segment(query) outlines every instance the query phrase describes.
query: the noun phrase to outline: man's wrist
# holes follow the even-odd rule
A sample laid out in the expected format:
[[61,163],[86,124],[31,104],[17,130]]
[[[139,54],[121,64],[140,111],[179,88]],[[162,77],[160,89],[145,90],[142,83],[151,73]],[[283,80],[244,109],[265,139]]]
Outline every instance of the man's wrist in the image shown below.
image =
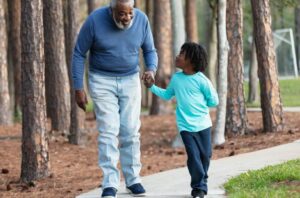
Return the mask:
[[157,70],[151,69],[146,69],[146,72],[152,72],[154,75],[155,77],[156,71]]
[[153,73],[154,77],[156,75],[156,71],[152,70],[149,70]]

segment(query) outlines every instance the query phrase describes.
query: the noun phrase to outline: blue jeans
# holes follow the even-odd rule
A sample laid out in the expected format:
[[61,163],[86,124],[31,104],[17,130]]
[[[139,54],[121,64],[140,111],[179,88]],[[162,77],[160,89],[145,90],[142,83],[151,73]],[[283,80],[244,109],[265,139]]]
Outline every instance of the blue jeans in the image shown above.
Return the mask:
[[99,165],[103,173],[102,188],[113,187],[118,189],[120,181],[120,172],[117,167],[118,162],[120,157],[121,167],[127,187],[140,182],[140,176],[139,176],[141,168],[140,155],[140,135],[139,131],[140,125],[141,95],[141,87],[139,73],[123,77],[113,77],[102,75],[97,73],[89,72],[89,84],[90,94],[93,101],[96,115],[97,125],[99,133],[98,140]]
[[191,187],[194,189],[201,189],[207,194],[208,189],[207,186],[208,170],[212,153],[210,128],[208,128],[198,132],[193,132],[181,131],[181,135],[183,142],[185,146],[188,157],[187,164],[188,168],[191,178]]

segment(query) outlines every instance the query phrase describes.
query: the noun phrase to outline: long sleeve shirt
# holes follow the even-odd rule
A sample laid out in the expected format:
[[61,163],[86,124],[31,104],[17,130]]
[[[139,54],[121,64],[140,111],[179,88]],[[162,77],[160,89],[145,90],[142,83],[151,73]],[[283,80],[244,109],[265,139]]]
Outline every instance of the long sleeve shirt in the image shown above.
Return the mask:
[[178,72],[173,75],[169,85],[168,85],[166,89],[163,89],[153,85],[150,89],[153,93],[165,100],[171,100],[175,95],[177,104],[176,107],[176,117],[177,125],[179,132],[184,131],[193,132],[197,132],[212,126],[211,119],[209,113],[209,107],[217,106],[219,102],[217,93],[210,81],[202,72],[198,72],[192,75],[187,75],[182,72]]
[[134,9],[134,15],[133,22],[131,27],[123,30],[118,28],[113,20],[111,8],[107,6],[94,11],[87,19],[83,25],[78,36],[73,55],[72,64],[72,70],[74,89],[83,89],[83,83],[84,65],[87,53],[89,50],[89,70],[93,72],[97,72],[105,75],[118,77],[130,75],[139,72],[139,50],[142,49],[146,67],[147,70],[156,71],[158,59],[149,22],[147,17],[144,13],[137,9]]

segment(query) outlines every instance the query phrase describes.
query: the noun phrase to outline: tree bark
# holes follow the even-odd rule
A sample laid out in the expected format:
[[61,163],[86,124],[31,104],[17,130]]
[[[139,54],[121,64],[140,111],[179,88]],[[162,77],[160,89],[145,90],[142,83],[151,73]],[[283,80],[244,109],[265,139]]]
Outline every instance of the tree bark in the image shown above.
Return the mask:
[[198,34],[197,17],[197,5],[196,0],[186,0],[185,15],[186,23],[185,28],[186,26],[187,39],[188,41],[197,42],[198,42]]
[[258,66],[258,76],[260,81],[261,105],[262,110],[264,131],[273,132],[279,131],[283,129],[283,116],[282,103],[281,103],[279,87],[277,70],[275,52],[273,40],[272,36],[271,21],[271,16],[269,4],[269,0],[251,0],[254,25],[254,31],[256,48],[257,52]]
[[[154,33],[154,40],[158,55],[159,59],[158,65],[159,65],[156,76],[156,84],[161,87],[165,88],[167,85],[167,81],[171,74],[172,52],[171,48],[172,44],[172,39],[171,14],[170,0],[154,0],[154,22],[155,26]],[[152,98],[152,103],[150,111],[150,115],[164,114],[172,112],[172,106],[170,102],[163,101],[156,96],[154,94]]]
[[70,128],[69,143],[78,145],[83,143],[83,135],[85,130],[84,126],[85,116],[85,112],[78,107],[75,100],[75,91],[73,85],[71,65],[72,56],[79,24],[79,19],[77,14],[79,10],[79,0],[64,0],[64,16],[65,28],[66,55],[69,77],[70,84],[71,102],[71,123]]
[[210,25],[210,33],[209,46],[208,51],[209,49],[208,55],[209,53],[208,70],[208,76],[212,83],[216,88],[217,84],[217,78],[216,80],[217,73],[218,55],[218,40],[217,25],[218,7],[217,2],[214,0],[211,3],[210,1],[210,6],[212,10],[212,15]]
[[21,19],[21,1],[19,0],[8,0],[7,2],[8,4],[9,24],[9,33],[8,37],[9,43],[9,52],[12,58],[14,87],[14,112],[17,117],[22,114],[21,113],[21,39],[20,35]]
[[44,0],[43,3],[44,8],[43,10],[45,45],[45,68],[46,91],[47,111],[52,122],[52,130],[57,132],[60,134],[68,135],[69,131],[70,121],[70,93],[68,71],[66,63],[65,50],[65,46],[63,16],[63,12],[62,1],[52,0]]
[[171,0],[171,9],[173,37],[172,41],[173,45],[173,59],[172,63],[173,65],[172,69],[172,73],[176,71],[176,67],[174,61],[177,55],[179,54],[181,47],[184,43],[186,39],[185,27],[184,18],[183,8],[182,1],[175,0]]
[[218,5],[218,44],[218,52],[219,56],[218,63],[219,67],[218,84],[219,106],[218,104],[217,110],[216,127],[214,132],[213,141],[214,144],[217,145],[223,144],[225,141],[225,121],[226,117],[227,87],[227,72],[228,56],[228,52],[229,48],[226,33],[226,0],[219,0]]
[[146,3],[145,8],[146,15],[148,16],[148,17],[151,24],[152,24],[153,14],[153,0],[146,0],[145,5]]
[[[172,73],[176,72],[176,67],[174,62],[176,55],[178,55],[180,51],[182,45],[185,41],[186,36],[185,33],[185,28],[184,17],[182,1],[175,0],[171,0],[171,7],[172,19],[173,39],[173,59],[172,64],[174,65],[172,68]],[[175,138],[172,143],[172,147],[176,148],[180,148],[184,146],[181,137],[179,133],[178,132]]]
[[253,103],[258,101],[258,76],[257,69],[258,71],[257,55],[254,38],[254,35],[253,37],[251,55],[251,61],[249,71],[249,88],[248,101],[249,103]]
[[135,7],[142,10],[142,1],[140,0],[135,0],[135,4],[134,7]]
[[88,10],[88,14],[89,14],[97,8],[96,1],[97,0],[87,0]]
[[244,83],[243,72],[243,17],[242,4],[241,0],[227,0],[227,9],[226,16],[227,20],[226,24],[227,34],[229,45],[230,50],[228,56],[228,89],[227,98],[226,129],[226,133],[232,133],[236,135],[239,134],[244,135],[247,129],[247,119],[245,103],[243,83]]
[[49,166],[48,144],[46,134],[46,112],[45,89],[45,72],[44,54],[43,17],[43,11],[42,0],[22,0],[21,17],[21,30],[22,34],[21,38],[22,48],[22,62],[21,60],[22,68],[22,110],[23,114],[22,119],[22,154],[21,177],[22,181],[27,182],[48,176],[50,164]]
[[12,123],[12,114],[10,102],[9,88],[8,79],[8,70],[7,49],[7,38],[6,21],[4,7],[4,0],[0,0],[0,36],[1,40],[0,45],[0,113],[0,125],[11,125]]

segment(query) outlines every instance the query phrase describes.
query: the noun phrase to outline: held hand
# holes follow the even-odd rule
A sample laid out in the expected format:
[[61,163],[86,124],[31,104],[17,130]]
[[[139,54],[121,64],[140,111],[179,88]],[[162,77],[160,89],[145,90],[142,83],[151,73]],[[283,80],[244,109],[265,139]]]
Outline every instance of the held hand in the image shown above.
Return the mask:
[[86,94],[85,94],[84,90],[75,90],[75,99],[78,106],[85,111],[86,111],[86,107],[87,103],[88,103]]
[[144,80],[144,84],[147,88],[151,88],[154,83],[154,79],[148,78],[150,79],[146,79]]
[[144,80],[144,81],[148,79],[153,79],[154,82],[154,80],[155,72],[153,71],[145,71],[142,76],[142,80]]
[[155,81],[154,76],[154,72],[152,71],[148,71],[144,72],[144,73],[142,77],[143,82],[144,80],[144,85],[148,88],[149,88],[153,85]]

